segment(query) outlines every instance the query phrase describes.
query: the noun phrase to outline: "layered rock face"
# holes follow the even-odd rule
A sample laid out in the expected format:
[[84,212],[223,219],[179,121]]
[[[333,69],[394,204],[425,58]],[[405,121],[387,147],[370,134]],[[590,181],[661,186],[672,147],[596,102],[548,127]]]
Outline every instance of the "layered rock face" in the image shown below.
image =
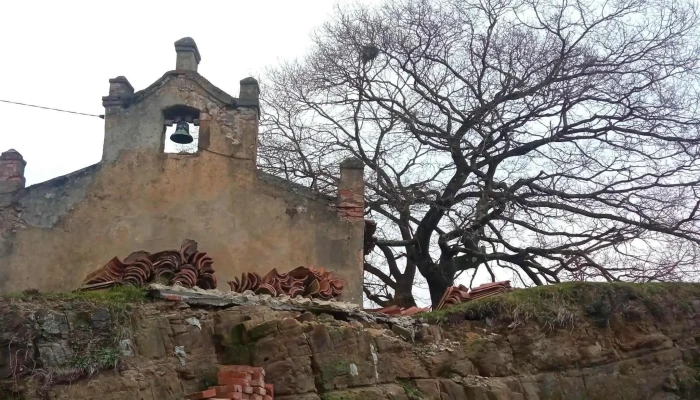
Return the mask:
[[322,313],[255,305],[220,308],[191,306],[182,302],[150,301],[117,308],[79,300],[66,301],[8,300],[0,303],[0,373],[4,380],[0,398],[51,399],[180,399],[186,394],[211,385],[218,365],[235,364],[265,367],[267,383],[273,383],[276,399],[318,400],[431,399],[445,400],[656,399],[700,399],[700,299],[693,296],[673,299],[670,290],[666,296],[670,302],[651,302],[649,298],[611,295],[602,302],[597,294],[574,310],[571,303],[542,303],[543,313],[533,313],[531,306],[497,301],[448,314],[428,316],[432,321],[370,319],[346,313]]

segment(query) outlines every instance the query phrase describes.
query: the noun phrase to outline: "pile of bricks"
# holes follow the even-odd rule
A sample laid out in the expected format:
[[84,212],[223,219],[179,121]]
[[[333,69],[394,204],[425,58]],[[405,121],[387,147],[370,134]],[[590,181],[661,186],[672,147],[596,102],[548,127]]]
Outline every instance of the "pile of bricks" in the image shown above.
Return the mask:
[[238,399],[261,400],[272,400],[274,397],[273,385],[264,383],[265,374],[264,369],[258,367],[226,365],[220,367],[217,376],[218,385],[203,391],[192,393],[184,397],[191,400],[210,399],[214,400],[219,399]]

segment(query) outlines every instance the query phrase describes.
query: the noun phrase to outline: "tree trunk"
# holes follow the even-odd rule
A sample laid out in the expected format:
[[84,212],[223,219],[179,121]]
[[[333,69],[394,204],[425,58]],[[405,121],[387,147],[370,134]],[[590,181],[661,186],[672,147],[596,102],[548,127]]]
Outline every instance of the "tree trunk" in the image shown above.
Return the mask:
[[448,288],[454,285],[454,275],[445,276],[444,271],[442,271],[435,266],[430,270],[435,271],[425,276],[428,285],[431,298],[431,303],[434,310],[437,307],[445,292]]
[[407,279],[401,280],[397,279],[397,284],[394,295],[394,305],[404,308],[415,307],[416,303],[412,292],[413,286],[412,278],[410,281]]

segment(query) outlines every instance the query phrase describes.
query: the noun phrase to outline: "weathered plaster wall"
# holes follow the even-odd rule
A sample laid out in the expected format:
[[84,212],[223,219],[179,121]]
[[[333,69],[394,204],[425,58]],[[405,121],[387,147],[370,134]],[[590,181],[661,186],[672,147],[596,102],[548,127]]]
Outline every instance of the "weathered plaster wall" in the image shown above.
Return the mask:
[[0,197],[0,293],[33,288],[44,290],[70,290],[78,287],[88,273],[104,264],[113,256],[123,257],[136,250],[156,251],[177,247],[184,238],[197,239],[201,249],[213,256],[220,285],[245,271],[266,272],[273,268],[287,270],[300,265],[326,266],[347,282],[345,298],[356,303],[361,300],[363,222],[343,222],[332,207],[333,200],[306,192],[240,168],[238,161],[206,152],[190,156],[126,152],[116,161],[94,166],[70,175]]
[[[135,93],[124,76],[110,80],[110,94],[102,99],[105,110],[105,142],[102,162],[75,173],[33,186],[0,195],[0,293],[32,288],[43,290],[71,290],[77,288],[88,273],[102,266],[114,256],[124,257],[136,250],[156,251],[178,248],[184,238],[198,240],[201,249],[213,257],[220,287],[227,288],[226,281],[245,271],[267,272],[274,267],[283,272],[301,265],[325,266],[346,282],[343,300],[361,303],[363,222],[362,213],[362,169],[351,162],[341,168],[339,200],[322,196],[258,172],[255,162],[258,127],[258,84],[252,77],[241,81],[240,98],[232,98],[191,69],[170,71],[148,88]],[[174,106],[185,106],[199,111],[200,128],[199,151],[196,155],[164,154],[165,114]],[[178,60],[189,53],[178,50]]]
[[[103,155],[103,160],[110,161],[116,160],[120,153],[125,150],[134,150],[158,153],[163,152],[165,127],[164,111],[171,107],[183,105],[199,110],[200,114],[200,133],[199,146],[202,151],[213,151],[248,161],[252,167],[255,160],[258,128],[257,95],[248,107],[246,98],[236,99],[221,91],[195,72],[191,71],[170,71],[149,87],[125,98],[118,95],[104,98],[105,111],[105,137]],[[241,90],[245,91],[247,85],[258,86],[254,81],[246,85],[245,79],[241,84]],[[110,95],[115,92],[116,83],[111,83]]]

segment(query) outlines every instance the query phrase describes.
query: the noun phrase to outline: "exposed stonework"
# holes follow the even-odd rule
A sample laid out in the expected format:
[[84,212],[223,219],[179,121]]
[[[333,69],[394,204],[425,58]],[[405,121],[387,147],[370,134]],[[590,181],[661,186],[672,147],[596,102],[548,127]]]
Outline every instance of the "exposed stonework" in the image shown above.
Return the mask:
[[185,37],[175,42],[175,47],[177,55],[176,66],[176,70],[187,70],[196,71],[201,58],[199,51],[196,44],[193,39],[189,37]]
[[16,191],[25,187],[25,183],[24,170],[26,163],[20,153],[13,149],[7,151],[0,154],[0,194]]
[[[652,304],[648,298],[631,298],[615,303],[615,311],[584,306],[590,316],[579,320],[574,327],[545,326],[535,319],[517,326],[487,319],[456,322],[442,326],[422,324],[419,320],[408,326],[397,325],[390,319],[371,321],[351,312],[331,314],[301,309],[275,309],[257,304],[221,308],[199,308],[179,302],[160,302],[132,305],[128,312],[131,322],[120,330],[119,345],[124,357],[117,367],[108,366],[89,379],[68,367],[76,365],[76,354],[91,358],[77,339],[94,343],[93,349],[109,346],[107,333],[114,330],[120,310],[78,301],[0,301],[0,374],[16,378],[3,381],[6,390],[14,385],[30,400],[38,390],[45,390],[47,398],[79,400],[93,398],[154,400],[177,397],[212,386],[219,364],[258,366],[266,370],[265,382],[273,384],[276,399],[336,400],[341,399],[374,400],[601,400],[693,400],[700,396],[699,369],[700,298],[694,295],[669,303]],[[53,373],[58,380],[42,389],[39,373]],[[414,331],[408,337],[397,326]],[[601,323],[601,314],[608,318],[605,327]]]
[[[213,85],[195,71],[201,57],[194,41],[186,38],[176,44],[177,58],[176,70],[168,72],[147,88],[137,92],[123,75],[110,80],[109,94],[102,99],[105,110],[105,136],[102,162],[79,171],[23,189],[23,161],[18,153],[4,153],[8,159],[0,162],[0,189],[11,187],[11,193],[0,194],[0,285],[0,293],[31,288],[56,291],[72,290],[78,287],[86,274],[102,266],[114,256],[124,257],[136,250],[154,251],[178,246],[183,237],[196,239],[216,261],[214,267],[221,282],[231,280],[245,271],[264,273],[274,268],[290,270],[300,265],[326,267],[344,282],[344,300],[361,303],[363,221],[352,218],[362,209],[338,216],[337,200],[260,172],[256,165],[259,107],[259,87],[256,80],[248,77],[240,82],[240,97],[234,98]],[[177,117],[199,122],[199,151],[195,154],[167,154],[163,153],[166,125]],[[362,193],[362,169],[341,175],[339,187]]]

